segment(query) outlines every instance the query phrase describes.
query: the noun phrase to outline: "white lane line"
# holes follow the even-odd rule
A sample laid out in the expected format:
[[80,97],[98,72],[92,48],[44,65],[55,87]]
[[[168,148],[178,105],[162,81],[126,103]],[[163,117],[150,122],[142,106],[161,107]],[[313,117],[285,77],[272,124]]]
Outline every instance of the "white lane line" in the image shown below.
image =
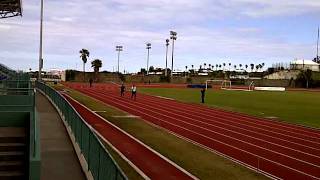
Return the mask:
[[[125,115],[123,116],[113,116],[111,117],[118,118],[140,118],[140,116],[130,115]],[[93,110],[93,112],[94,112],[94,111]]]
[[92,112],[99,113],[105,113],[107,111],[94,111]]
[[175,99],[161,96],[154,96],[156,97],[169,100],[175,100]]

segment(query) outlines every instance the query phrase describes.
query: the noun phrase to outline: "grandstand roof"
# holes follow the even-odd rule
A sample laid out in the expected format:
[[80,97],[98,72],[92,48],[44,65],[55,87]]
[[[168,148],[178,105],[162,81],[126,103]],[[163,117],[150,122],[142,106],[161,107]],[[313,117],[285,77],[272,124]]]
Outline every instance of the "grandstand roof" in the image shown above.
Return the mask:
[[22,16],[22,7],[21,0],[1,0],[0,3],[0,19],[12,17],[17,16]]

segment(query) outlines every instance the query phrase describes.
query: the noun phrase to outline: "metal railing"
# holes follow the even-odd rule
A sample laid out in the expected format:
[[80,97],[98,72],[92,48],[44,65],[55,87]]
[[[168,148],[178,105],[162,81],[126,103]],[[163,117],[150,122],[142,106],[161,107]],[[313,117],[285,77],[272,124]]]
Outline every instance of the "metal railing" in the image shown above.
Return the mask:
[[127,180],[126,176],[111,156],[99,139],[93,130],[93,128],[84,120],[64,97],[52,88],[41,82],[36,82],[36,87],[46,94],[50,98],[54,104],[58,109],[66,122],[72,131],[76,142],[79,146],[84,157],[88,165],[88,171],[90,171],[94,179],[99,180],[105,179],[112,180]]

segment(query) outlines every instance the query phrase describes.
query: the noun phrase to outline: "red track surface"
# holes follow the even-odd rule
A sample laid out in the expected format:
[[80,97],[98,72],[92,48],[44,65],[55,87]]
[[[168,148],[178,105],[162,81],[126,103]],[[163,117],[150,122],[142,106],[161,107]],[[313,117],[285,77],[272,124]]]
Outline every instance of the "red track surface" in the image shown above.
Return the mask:
[[251,167],[280,178],[287,179],[320,179],[320,131],[316,130],[274,121],[271,121],[242,114],[224,111],[193,104],[188,104],[146,95],[138,94],[138,98],[136,102],[127,97],[119,98],[119,92],[114,90],[118,87],[111,85],[95,88],[88,88],[87,86],[78,84],[66,84],[69,86],[97,99],[135,115],[139,116],[148,121],[213,150],[217,151],[226,155]]
[[194,179],[174,166],[135,140],[119,130],[110,124],[106,122],[101,118],[77,102],[73,100],[68,96],[64,95],[66,98],[79,113],[82,117],[120,152],[135,165],[146,175],[151,179],[157,179],[162,180],[165,176],[165,179]]

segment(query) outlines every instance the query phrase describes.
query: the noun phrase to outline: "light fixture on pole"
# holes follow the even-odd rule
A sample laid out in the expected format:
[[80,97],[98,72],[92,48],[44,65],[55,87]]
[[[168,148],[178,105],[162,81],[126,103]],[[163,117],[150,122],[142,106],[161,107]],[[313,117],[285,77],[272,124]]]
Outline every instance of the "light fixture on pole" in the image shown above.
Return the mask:
[[166,60],[165,73],[166,78],[167,76],[167,65],[168,51],[169,41],[171,40],[167,39],[166,40]]
[[148,51],[147,60],[147,75],[149,75],[149,58],[150,52],[149,52],[151,48],[151,43],[147,43],[146,45],[147,53]]
[[41,0],[40,15],[40,38],[39,53],[39,64],[38,77],[38,81],[41,81],[41,73],[43,66],[42,50],[42,45],[43,29],[43,0]]
[[173,68],[174,54],[174,43],[176,39],[177,41],[177,32],[171,31],[170,32],[170,39],[172,39],[172,57],[171,72],[171,78],[173,75]]
[[118,53],[118,62],[117,69],[117,73],[120,73],[119,68],[120,52],[123,51],[123,46],[116,46],[116,50]]

